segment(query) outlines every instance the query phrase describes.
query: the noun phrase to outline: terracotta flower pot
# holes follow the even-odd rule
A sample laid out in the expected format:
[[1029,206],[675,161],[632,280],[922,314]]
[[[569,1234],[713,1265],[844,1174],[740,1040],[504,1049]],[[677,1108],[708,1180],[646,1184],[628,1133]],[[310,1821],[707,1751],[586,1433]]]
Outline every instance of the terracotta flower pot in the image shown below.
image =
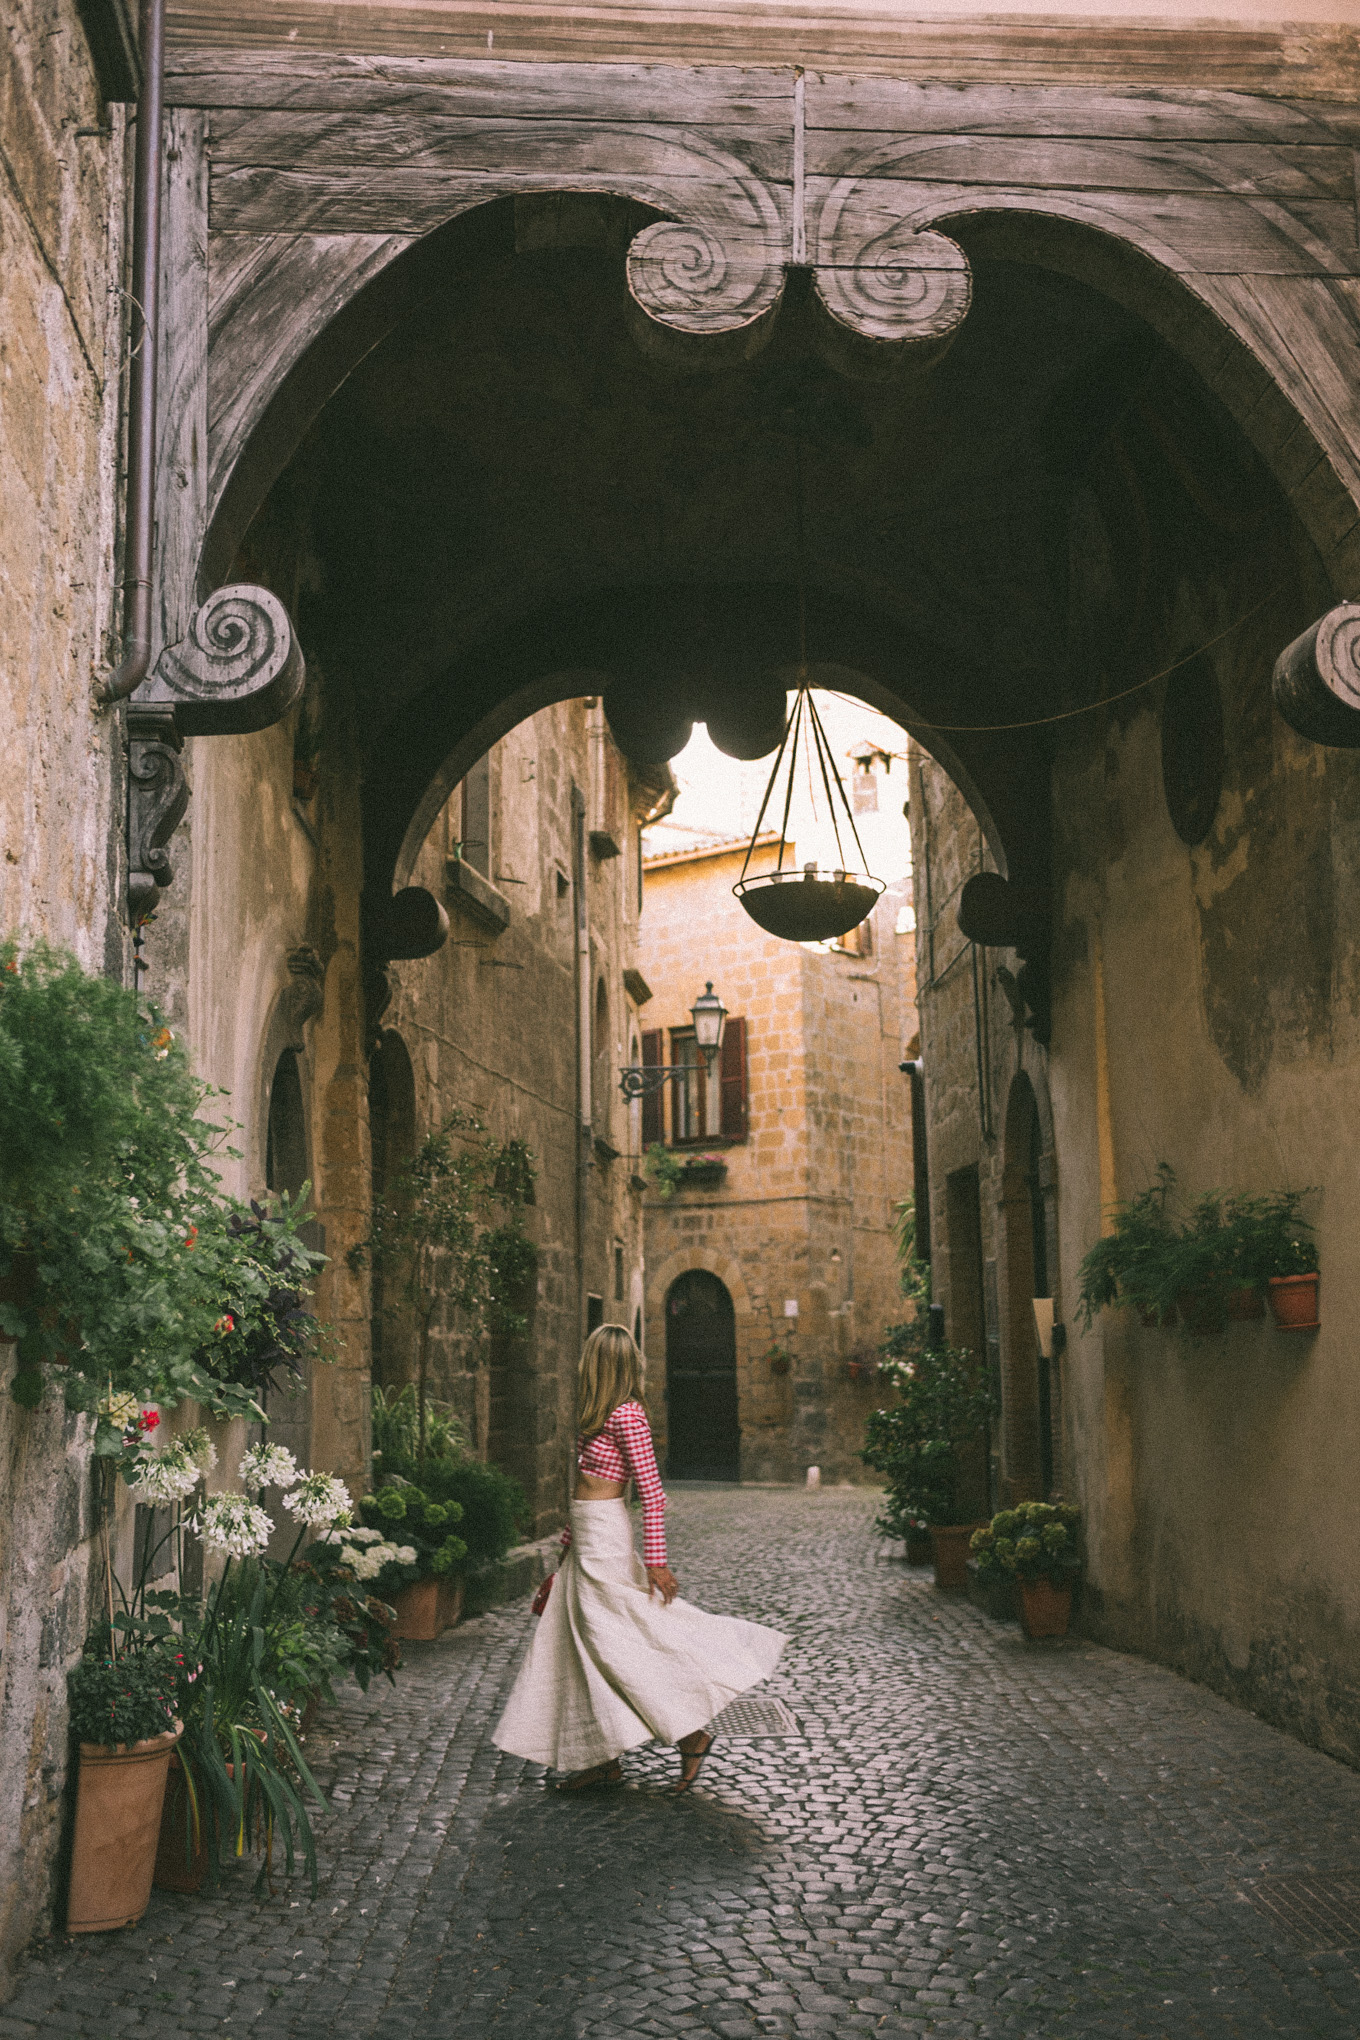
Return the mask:
[[461,1616],[465,1592],[465,1583],[462,1578],[451,1580],[432,1577],[401,1588],[394,1600],[397,1618],[392,1634],[397,1640],[434,1641],[448,1628],[455,1625]]
[[76,1811],[66,1929],[69,1934],[109,1931],[140,1920],[149,1902],[158,1847],[170,1760],[181,1730],[174,1730],[152,1739],[114,1748],[84,1743],[80,1745]]
[[1319,1274],[1313,1273],[1269,1278],[1268,1297],[1276,1325],[1281,1329],[1295,1331],[1310,1331],[1319,1328],[1318,1294]]
[[1265,1314],[1265,1303],[1259,1292],[1252,1288],[1244,1287],[1229,1292],[1225,1300],[1228,1319],[1233,1322],[1243,1322],[1261,1320]]
[[195,1895],[201,1888],[207,1868],[207,1856],[202,1825],[194,1826],[182,1768],[176,1752],[171,1759],[166,1786],[154,1870],[154,1885],[158,1889]]
[[1019,1580],[1022,1625],[1026,1636],[1032,1640],[1066,1636],[1069,1627],[1072,1597],[1072,1586],[1056,1586],[1048,1578]]
[[970,1523],[956,1526],[932,1526],[929,1533],[934,1561],[936,1587],[948,1590],[965,1590],[968,1584],[967,1565],[970,1554],[971,1539],[979,1524]]

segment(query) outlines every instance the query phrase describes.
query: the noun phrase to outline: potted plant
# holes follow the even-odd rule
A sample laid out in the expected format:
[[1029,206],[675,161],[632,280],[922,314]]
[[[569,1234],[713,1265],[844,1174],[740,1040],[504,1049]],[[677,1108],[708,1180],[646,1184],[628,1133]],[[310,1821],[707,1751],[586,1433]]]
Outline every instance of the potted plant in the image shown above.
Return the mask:
[[331,1532],[327,1541],[337,1547],[339,1563],[394,1608],[393,1637],[399,1640],[431,1641],[461,1616],[465,1587],[459,1567],[469,1551],[465,1540],[455,1533],[464,1511],[457,1501],[434,1501],[420,1489],[396,1474],[387,1477],[380,1492],[363,1498],[359,1505],[360,1522]]
[[1312,1224],[1302,1216],[1301,1205],[1307,1191],[1285,1191],[1258,1198],[1238,1198],[1232,1208],[1239,1241],[1239,1259],[1244,1281],[1258,1293],[1264,1289],[1276,1324],[1280,1329],[1310,1331],[1318,1328],[1318,1259]]
[[790,1353],[787,1349],[776,1344],[769,1349],[765,1356],[771,1375],[776,1378],[788,1377],[792,1362]]
[[886,1476],[887,1503],[877,1522],[886,1535],[906,1538],[922,1524],[929,1527],[937,1587],[956,1589],[966,1588],[968,1544],[977,1520],[968,1521],[968,1504],[980,1478],[969,1457],[980,1459],[994,1403],[984,1370],[967,1350],[925,1345],[922,1326],[915,1322],[895,1328],[883,1343],[880,1372],[897,1384],[897,1405],[870,1414],[862,1460]]
[[151,1641],[143,1647],[118,1649],[108,1630],[91,1644],[68,1680],[70,1723],[79,1751],[66,1931],[71,1934],[109,1931],[135,1923],[144,1914],[150,1897],[170,1760],[183,1728],[176,1709],[184,1660],[177,1645]]
[[1112,1208],[1112,1230],[1100,1238],[1083,1258],[1078,1271],[1078,1311],[1087,1330],[1104,1307],[1133,1308],[1146,1323],[1157,1323],[1174,1311],[1176,1287],[1179,1277],[1172,1265],[1173,1227],[1166,1207],[1175,1174],[1167,1164],[1158,1164],[1156,1183]]
[[1012,1579],[1019,1585],[1022,1624],[1030,1640],[1067,1635],[1073,1590],[1080,1568],[1078,1541],[1080,1510],[1066,1503],[1027,1502],[995,1515],[990,1525],[975,1532],[970,1543],[983,1584],[999,1584]]

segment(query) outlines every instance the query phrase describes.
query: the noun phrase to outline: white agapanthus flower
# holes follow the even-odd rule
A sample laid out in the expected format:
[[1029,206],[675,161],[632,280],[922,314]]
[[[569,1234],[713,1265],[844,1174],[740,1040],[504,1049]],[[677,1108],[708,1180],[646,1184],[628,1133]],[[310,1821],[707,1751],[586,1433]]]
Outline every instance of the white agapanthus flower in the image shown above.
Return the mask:
[[263,1443],[248,1450],[239,1465],[239,1476],[247,1487],[258,1490],[267,1487],[290,1488],[297,1480],[299,1471],[293,1454],[285,1446]]
[[395,1562],[408,1566],[416,1564],[417,1560],[417,1553],[415,1548],[408,1545],[395,1548]]
[[201,1476],[199,1467],[183,1452],[180,1442],[176,1441],[159,1452],[147,1452],[139,1457],[137,1479],[129,1485],[134,1502],[149,1506],[163,1505],[184,1499],[198,1484]]
[[301,1474],[295,1487],[283,1499],[283,1507],[308,1527],[319,1528],[333,1524],[340,1518],[348,1515],[352,1508],[352,1499],[344,1483],[334,1476],[317,1471]]
[[245,1496],[237,1494],[219,1494],[205,1498],[192,1524],[204,1541],[238,1559],[254,1556],[266,1549],[273,1532],[273,1523],[268,1514]]
[[211,1471],[218,1464],[218,1454],[206,1427],[200,1426],[185,1433],[168,1448],[181,1450],[189,1463],[194,1464],[202,1474]]

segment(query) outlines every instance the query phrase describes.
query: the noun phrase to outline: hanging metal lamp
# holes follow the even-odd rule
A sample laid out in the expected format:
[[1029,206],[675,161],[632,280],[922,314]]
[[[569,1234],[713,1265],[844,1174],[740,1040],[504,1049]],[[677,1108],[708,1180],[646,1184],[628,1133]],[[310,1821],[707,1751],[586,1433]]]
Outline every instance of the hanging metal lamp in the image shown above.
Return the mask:
[[[743,909],[766,933],[794,942],[819,942],[843,937],[868,916],[885,887],[884,880],[870,875],[846,791],[811,694],[807,669],[802,447],[796,442],[796,487],[799,663],[796,698],[762,801],[740,878],[733,890]],[[836,843],[837,865],[829,872],[821,872],[815,862],[785,866],[789,821],[800,742],[819,768]],[[747,875],[763,824],[787,757],[787,775],[776,869]],[[859,860],[856,866],[846,856],[837,811],[837,794]]]

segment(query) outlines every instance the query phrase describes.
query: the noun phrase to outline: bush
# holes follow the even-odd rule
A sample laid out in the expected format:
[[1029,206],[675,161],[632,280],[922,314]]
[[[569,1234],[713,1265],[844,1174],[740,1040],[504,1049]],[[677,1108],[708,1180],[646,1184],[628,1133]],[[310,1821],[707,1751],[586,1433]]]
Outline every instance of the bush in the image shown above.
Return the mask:
[[[913,1528],[960,1522],[967,1473],[963,1455],[984,1437],[994,1404],[983,1370],[966,1349],[917,1347],[915,1325],[891,1332],[882,1347],[886,1370],[897,1379],[899,1400],[896,1406],[870,1414],[862,1460],[883,1475],[889,1495],[878,1525],[886,1535],[904,1539]],[[911,1334],[912,1358],[902,1361],[903,1333]]]
[[521,1485],[499,1467],[467,1458],[427,1459],[418,1472],[414,1463],[384,1466],[384,1483],[374,1500],[381,1503],[388,1490],[386,1485],[393,1474],[412,1483],[428,1500],[437,1503],[456,1503],[462,1512],[458,1525],[459,1537],[466,1542],[466,1556],[453,1570],[462,1571],[501,1560],[527,1525],[527,1504]]
[[159,1736],[177,1726],[177,1700],[183,1673],[183,1658],[173,1648],[151,1648],[127,1651],[116,1657],[98,1650],[86,1654],[68,1677],[70,1724],[78,1741],[106,1747],[125,1745]]
[[983,1580],[1002,1580],[1016,1577],[1028,1581],[1047,1579],[1056,1586],[1071,1585],[1081,1565],[1077,1545],[1080,1511],[1070,1504],[1029,1502],[995,1515],[989,1527],[977,1531],[970,1542]]

